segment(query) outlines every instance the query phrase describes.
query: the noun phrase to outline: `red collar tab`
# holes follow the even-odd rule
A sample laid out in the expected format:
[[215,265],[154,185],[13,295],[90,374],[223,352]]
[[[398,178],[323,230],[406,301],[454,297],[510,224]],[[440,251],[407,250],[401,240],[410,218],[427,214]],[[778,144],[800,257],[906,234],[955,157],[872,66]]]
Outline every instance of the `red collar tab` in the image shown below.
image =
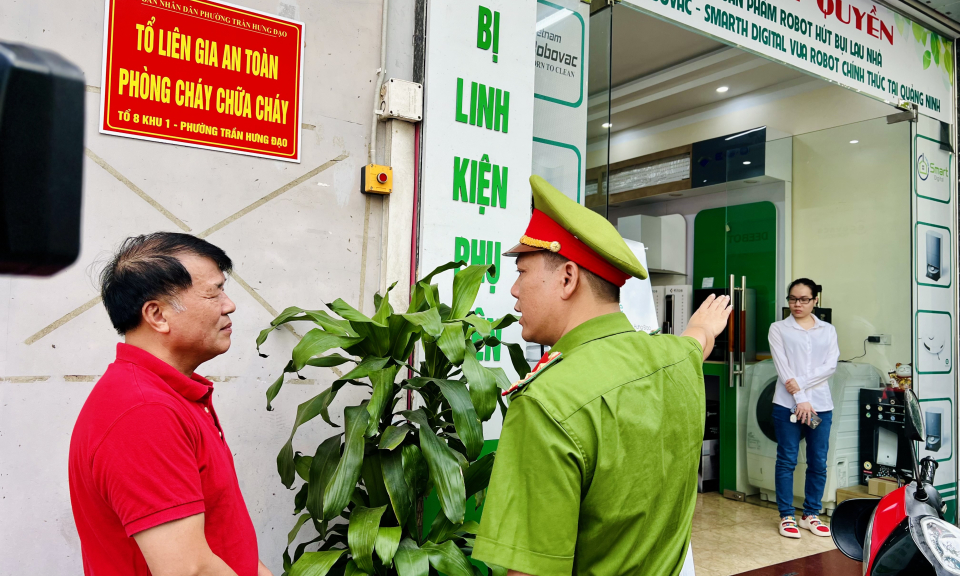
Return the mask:
[[622,287],[630,276],[614,266],[558,223],[541,211],[534,209],[524,237],[519,241],[523,244],[556,252],[592,272],[618,286]]
[[117,343],[117,360],[132,363],[152,372],[159,377],[174,390],[188,400],[195,402],[199,401],[212,392],[213,388],[212,382],[195,373],[189,378],[162,360],[140,348],[124,343]]

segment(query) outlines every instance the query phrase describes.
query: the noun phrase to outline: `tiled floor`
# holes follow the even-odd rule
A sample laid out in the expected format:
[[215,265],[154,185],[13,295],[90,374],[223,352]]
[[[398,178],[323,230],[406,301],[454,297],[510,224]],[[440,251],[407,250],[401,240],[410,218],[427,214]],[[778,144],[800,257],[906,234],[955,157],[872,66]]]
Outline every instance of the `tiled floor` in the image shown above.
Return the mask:
[[[692,546],[697,576],[727,576],[835,549],[832,538],[815,536],[803,529],[801,538],[797,540],[781,537],[778,532],[779,517],[776,509],[726,499],[715,492],[699,494],[693,522]],[[821,519],[827,524],[828,518],[824,514]]]

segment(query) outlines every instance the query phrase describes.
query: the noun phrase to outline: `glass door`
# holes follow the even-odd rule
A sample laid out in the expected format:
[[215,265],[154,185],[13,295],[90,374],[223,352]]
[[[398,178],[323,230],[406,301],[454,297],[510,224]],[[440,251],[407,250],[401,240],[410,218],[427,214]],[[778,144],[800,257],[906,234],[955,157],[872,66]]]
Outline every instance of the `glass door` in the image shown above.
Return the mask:
[[[786,299],[791,282],[799,278],[810,278],[820,289],[814,315],[835,327],[840,352],[837,370],[827,384],[834,407],[823,503],[828,512],[833,509],[837,489],[862,483],[879,465],[875,456],[860,457],[868,442],[861,441],[860,388],[882,388],[898,363],[909,364],[913,343],[911,319],[911,163],[910,122],[889,123],[886,116],[776,139],[759,130],[723,142],[745,141],[725,150],[726,206],[697,213],[694,235],[694,284],[711,283],[722,273],[723,283],[714,290],[733,294],[735,306],[722,348],[710,359],[723,364],[724,385],[720,393],[720,491],[729,497],[775,502],[776,439],[772,417],[777,378],[768,336],[771,325],[791,315]],[[807,454],[802,443],[794,476],[794,504],[802,505]],[[871,417],[898,420],[895,406],[885,414],[874,412]],[[796,366],[797,373],[806,373],[809,367]]]

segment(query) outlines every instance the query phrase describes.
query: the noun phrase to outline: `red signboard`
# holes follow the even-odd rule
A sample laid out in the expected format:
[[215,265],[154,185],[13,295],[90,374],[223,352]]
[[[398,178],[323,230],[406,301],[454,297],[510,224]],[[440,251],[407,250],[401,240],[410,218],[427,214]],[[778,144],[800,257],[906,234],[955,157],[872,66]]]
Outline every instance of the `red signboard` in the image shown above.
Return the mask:
[[100,131],[104,133],[299,162],[301,112],[303,23],[224,3],[207,0],[106,0],[103,76],[102,80]]

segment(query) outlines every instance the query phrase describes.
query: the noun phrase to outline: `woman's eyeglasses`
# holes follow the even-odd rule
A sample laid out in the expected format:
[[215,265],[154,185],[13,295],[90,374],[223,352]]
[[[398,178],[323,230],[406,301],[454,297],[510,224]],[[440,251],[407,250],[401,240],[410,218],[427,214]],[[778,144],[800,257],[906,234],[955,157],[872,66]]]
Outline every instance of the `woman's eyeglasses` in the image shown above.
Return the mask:
[[789,304],[793,304],[798,302],[804,305],[808,304],[816,298],[806,297],[797,298],[789,295],[786,299]]

